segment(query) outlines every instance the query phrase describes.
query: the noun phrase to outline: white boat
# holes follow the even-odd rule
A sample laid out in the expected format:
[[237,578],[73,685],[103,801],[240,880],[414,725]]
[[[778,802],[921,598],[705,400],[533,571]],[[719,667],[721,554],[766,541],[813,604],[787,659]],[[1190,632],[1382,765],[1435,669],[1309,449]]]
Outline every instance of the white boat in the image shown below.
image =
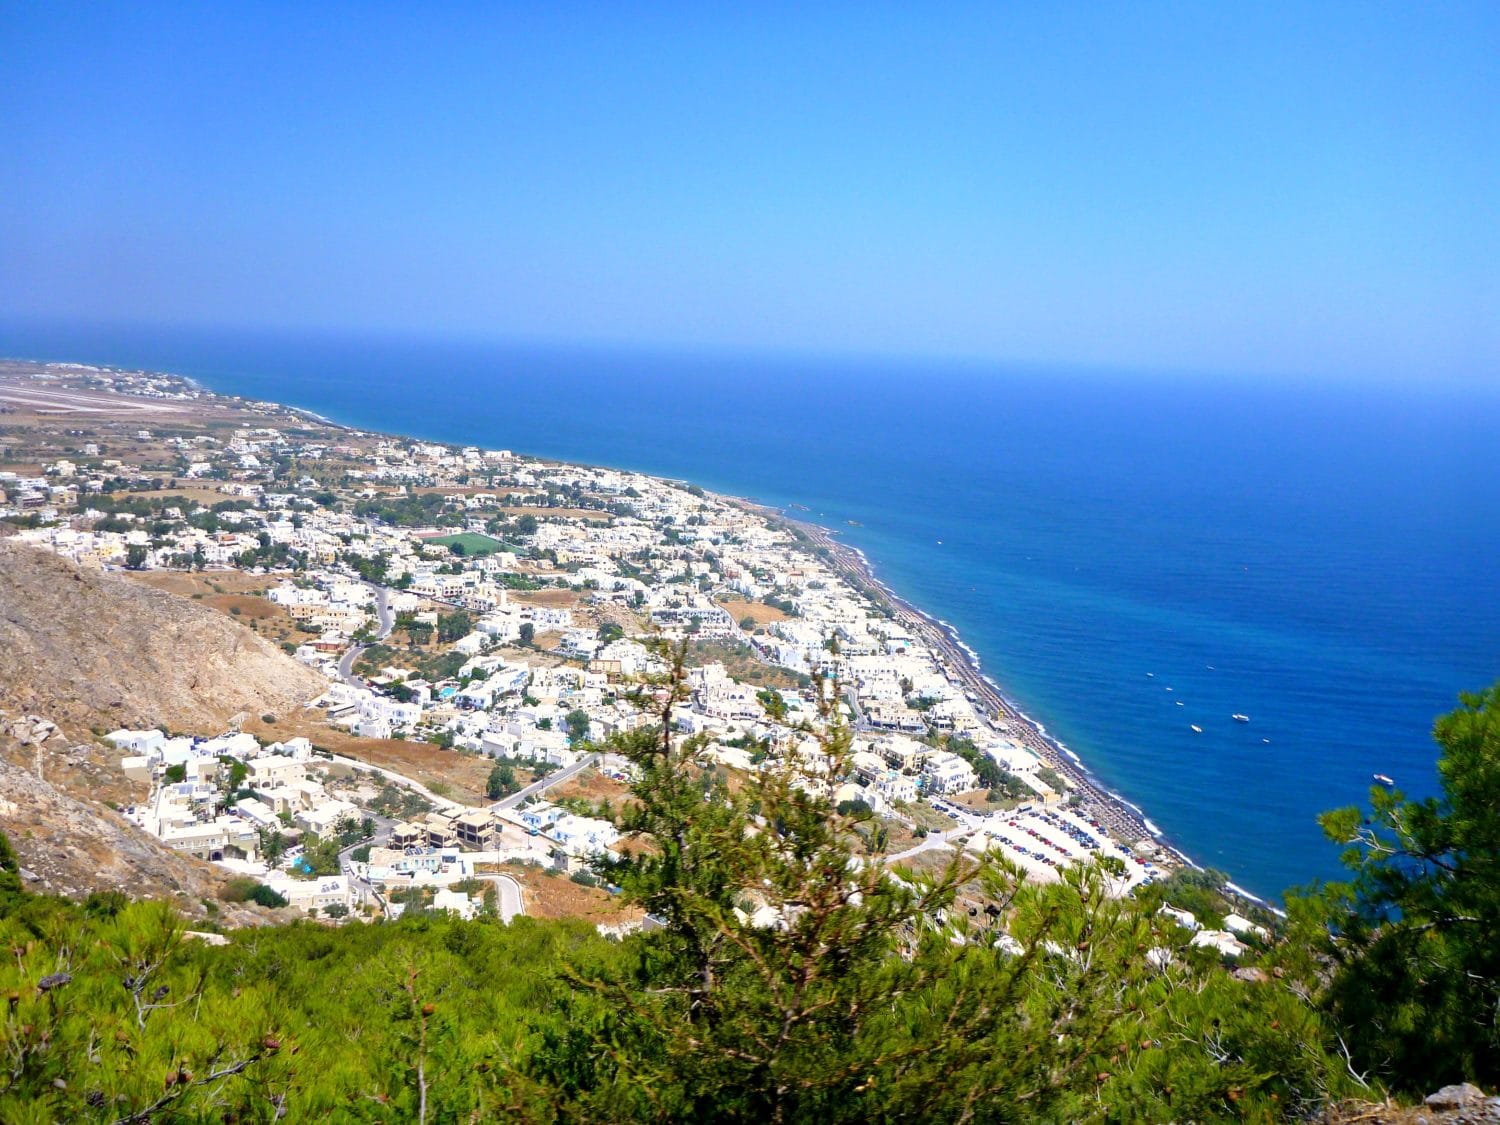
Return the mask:
[[1231,717],[1234,721],[1242,723],[1248,723],[1250,720],[1248,715],[1241,713],[1234,713]]
[[1202,734],[1202,728],[1195,724],[1190,724],[1190,729],[1195,733]]
[[1374,781],[1388,788],[1394,787],[1395,783],[1393,779],[1389,776],[1381,773],[1376,773],[1372,775]]

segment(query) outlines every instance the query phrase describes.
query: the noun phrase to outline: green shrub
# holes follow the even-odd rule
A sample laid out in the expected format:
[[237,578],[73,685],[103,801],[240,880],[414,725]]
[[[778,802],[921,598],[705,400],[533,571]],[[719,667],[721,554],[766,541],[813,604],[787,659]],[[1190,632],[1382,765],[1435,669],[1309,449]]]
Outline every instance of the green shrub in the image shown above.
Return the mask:
[[218,896],[223,901],[236,903],[247,901],[252,893],[259,884],[257,880],[247,877],[236,877],[225,882],[219,889]]
[[270,887],[264,884],[257,884],[248,895],[249,900],[264,907],[273,908],[288,906],[288,900],[283,896]]

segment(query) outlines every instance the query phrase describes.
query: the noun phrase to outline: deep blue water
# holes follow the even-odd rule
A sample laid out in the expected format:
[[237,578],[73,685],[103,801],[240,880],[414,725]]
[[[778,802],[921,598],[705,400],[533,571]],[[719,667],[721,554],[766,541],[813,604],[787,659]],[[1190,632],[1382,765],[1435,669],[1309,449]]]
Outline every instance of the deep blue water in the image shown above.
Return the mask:
[[1335,853],[1314,824],[1318,810],[1365,799],[1372,771],[1391,773],[1409,793],[1436,790],[1431,723],[1457,696],[1500,679],[1500,392],[1402,389],[867,362],[637,354],[181,331],[155,333],[0,326],[0,354],[144,366],[193,375],[214,389],[301,405],[348,424],[666,474],[779,505],[798,503],[864,551],[898,593],[958,628],[1002,688],[1191,855],[1263,896],[1337,871]]

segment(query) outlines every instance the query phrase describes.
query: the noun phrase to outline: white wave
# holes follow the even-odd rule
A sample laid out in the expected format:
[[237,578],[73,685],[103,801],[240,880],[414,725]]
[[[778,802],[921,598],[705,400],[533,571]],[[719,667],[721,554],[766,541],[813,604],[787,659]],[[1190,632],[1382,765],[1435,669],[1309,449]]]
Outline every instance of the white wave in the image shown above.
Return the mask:
[[[1146,818],[1144,811],[1141,807],[1130,801],[1114,790],[1105,788],[1103,792],[1117,803],[1130,809],[1134,812],[1146,823],[1150,823]],[[1092,779],[1092,776],[1085,767],[1084,774]]]
[[1224,883],[1225,887],[1236,894],[1264,907],[1279,917],[1286,918],[1285,912],[1265,900],[1231,881]]

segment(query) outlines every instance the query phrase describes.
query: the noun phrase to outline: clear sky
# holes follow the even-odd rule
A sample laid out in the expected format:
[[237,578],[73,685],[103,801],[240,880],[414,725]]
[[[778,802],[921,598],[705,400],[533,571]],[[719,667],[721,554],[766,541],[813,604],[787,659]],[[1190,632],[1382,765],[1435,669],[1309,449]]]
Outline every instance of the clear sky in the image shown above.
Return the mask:
[[1500,379],[1500,3],[820,4],[75,5],[0,4],[0,317],[442,333],[568,341],[919,355],[1356,377]]

